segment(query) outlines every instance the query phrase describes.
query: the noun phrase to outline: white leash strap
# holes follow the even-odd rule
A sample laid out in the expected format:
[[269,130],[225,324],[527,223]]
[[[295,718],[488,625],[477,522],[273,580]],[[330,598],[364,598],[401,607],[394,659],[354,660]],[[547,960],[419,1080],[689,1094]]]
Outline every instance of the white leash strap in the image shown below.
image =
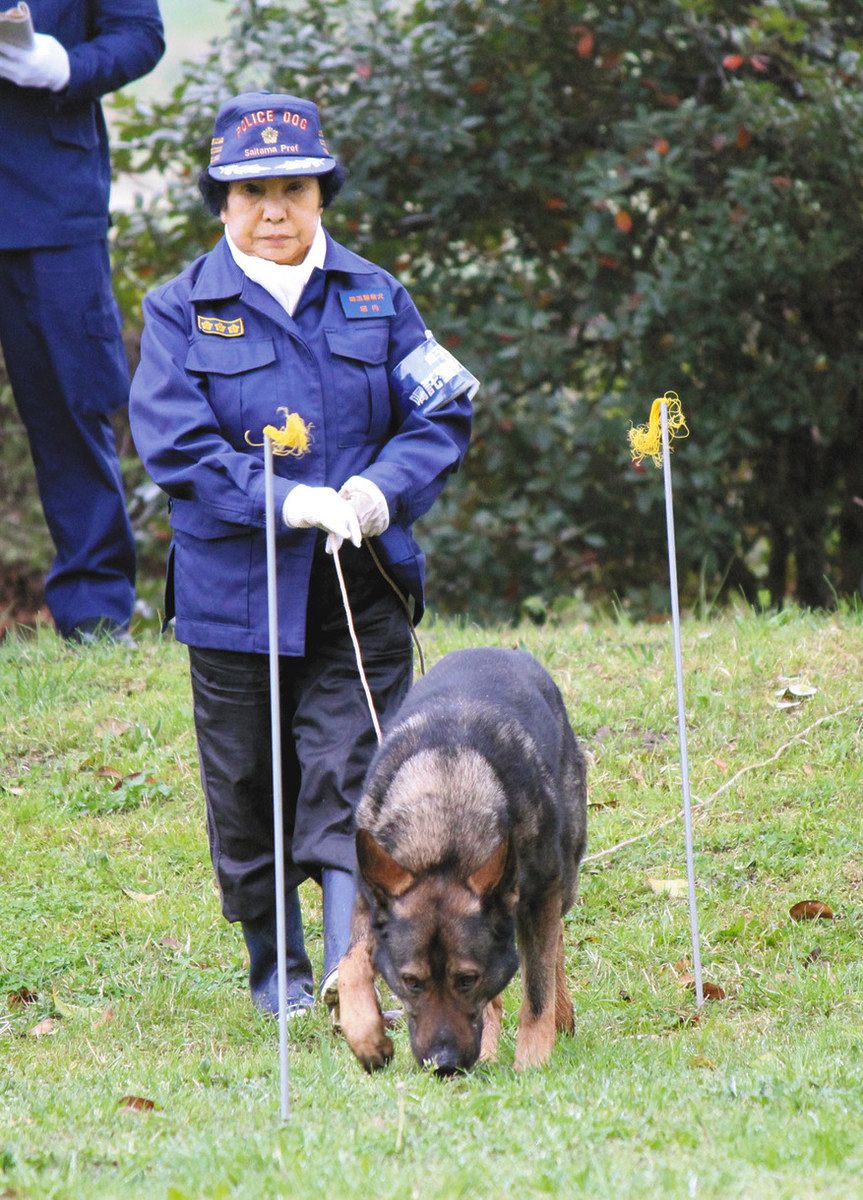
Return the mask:
[[360,678],[363,686],[378,744],[382,742],[383,738],[370,689],[364,669],[359,644],[354,626],[344,577],[340,561],[339,550],[336,546],[334,537],[329,534],[328,543],[333,557],[342,597],[344,609],[353,646]]

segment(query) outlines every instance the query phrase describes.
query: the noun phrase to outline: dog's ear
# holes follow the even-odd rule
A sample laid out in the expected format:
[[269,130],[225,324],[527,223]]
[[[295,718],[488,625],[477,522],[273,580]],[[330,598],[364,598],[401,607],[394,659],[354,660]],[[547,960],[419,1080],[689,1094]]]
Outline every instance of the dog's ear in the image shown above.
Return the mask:
[[509,837],[501,841],[487,860],[468,877],[467,884],[471,891],[477,896],[484,897],[495,889],[500,883],[506,870],[509,850]]
[[401,866],[367,830],[359,829],[356,835],[356,848],[359,867],[364,880],[376,891],[390,897],[399,897],[410,887],[414,880],[414,875]]

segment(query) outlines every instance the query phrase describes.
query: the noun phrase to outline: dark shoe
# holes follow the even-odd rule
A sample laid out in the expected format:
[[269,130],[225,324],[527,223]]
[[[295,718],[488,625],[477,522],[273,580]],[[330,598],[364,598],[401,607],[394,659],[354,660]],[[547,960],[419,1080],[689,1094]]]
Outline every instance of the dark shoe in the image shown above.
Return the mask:
[[[279,1002],[276,921],[275,911],[253,920],[242,922],[242,930],[249,954],[249,984],[253,1004],[261,1011],[278,1016]],[[305,951],[299,897],[295,888],[286,896],[286,926],[287,1018],[306,1012],[314,1003],[311,964]]]
[[110,642],[128,649],[137,649],[137,643],[131,635],[127,625],[122,625],[104,618],[81,621],[66,636],[66,640],[81,645],[92,645],[104,642]]

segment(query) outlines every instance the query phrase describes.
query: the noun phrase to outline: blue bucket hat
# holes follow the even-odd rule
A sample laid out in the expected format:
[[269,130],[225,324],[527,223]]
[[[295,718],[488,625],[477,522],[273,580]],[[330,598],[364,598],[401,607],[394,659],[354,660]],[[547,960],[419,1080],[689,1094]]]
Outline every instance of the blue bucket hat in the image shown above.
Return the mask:
[[322,133],[318,108],[313,102],[289,95],[264,92],[239,94],[221,106],[216,116],[208,174],[216,179],[224,182],[253,177],[327,174],[336,167],[337,161],[330,153]]

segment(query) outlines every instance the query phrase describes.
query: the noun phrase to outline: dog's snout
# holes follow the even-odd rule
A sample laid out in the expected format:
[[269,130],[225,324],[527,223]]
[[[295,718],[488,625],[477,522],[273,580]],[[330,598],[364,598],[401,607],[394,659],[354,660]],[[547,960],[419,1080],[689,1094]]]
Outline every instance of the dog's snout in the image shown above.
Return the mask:
[[467,1064],[463,1063],[457,1048],[451,1045],[441,1045],[435,1048],[425,1057],[424,1064],[434,1071],[438,1076],[449,1076],[465,1069]]

